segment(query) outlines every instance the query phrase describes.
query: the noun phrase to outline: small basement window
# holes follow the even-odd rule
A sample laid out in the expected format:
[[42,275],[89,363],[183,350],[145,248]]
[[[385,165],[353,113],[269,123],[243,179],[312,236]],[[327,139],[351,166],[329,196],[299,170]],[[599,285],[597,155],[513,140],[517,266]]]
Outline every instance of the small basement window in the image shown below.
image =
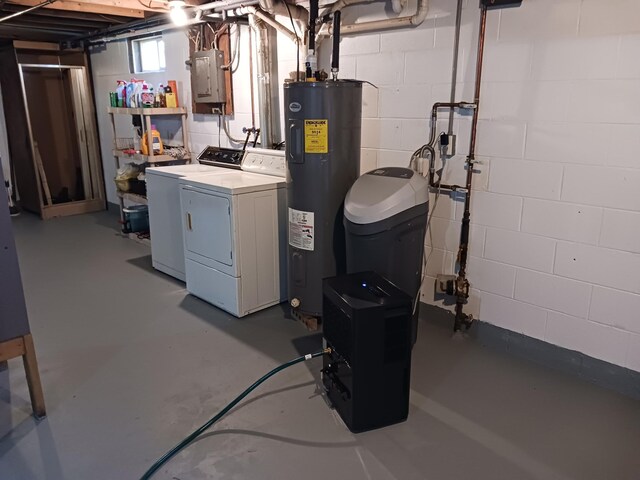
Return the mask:
[[131,73],[159,72],[165,70],[165,46],[161,35],[155,35],[150,37],[134,38],[129,40],[129,45],[130,65]]

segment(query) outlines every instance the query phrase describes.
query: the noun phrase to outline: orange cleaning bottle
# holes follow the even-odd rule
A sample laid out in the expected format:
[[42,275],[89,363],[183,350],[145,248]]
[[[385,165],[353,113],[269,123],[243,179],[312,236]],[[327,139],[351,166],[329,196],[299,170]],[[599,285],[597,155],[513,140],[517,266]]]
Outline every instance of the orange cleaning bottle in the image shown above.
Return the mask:
[[[160,134],[157,130],[155,125],[152,125],[151,131],[152,141],[152,147],[154,155],[159,155],[163,154],[164,149],[162,141]],[[141,152],[145,155],[149,155],[148,132],[145,132],[142,138]]]

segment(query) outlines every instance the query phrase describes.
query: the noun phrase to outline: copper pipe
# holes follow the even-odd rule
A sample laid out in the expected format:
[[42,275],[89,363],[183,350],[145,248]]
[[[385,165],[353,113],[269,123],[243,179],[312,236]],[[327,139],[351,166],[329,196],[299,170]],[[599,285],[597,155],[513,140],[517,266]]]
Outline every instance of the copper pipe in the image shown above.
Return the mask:
[[[463,0],[458,0],[456,12],[455,31],[454,44],[451,87],[450,98],[451,103],[455,102],[457,82],[457,74],[459,50],[459,45],[461,26],[462,8]],[[448,135],[453,135],[454,108],[450,108],[450,114],[448,124]]]
[[[476,78],[474,98],[475,108],[472,120],[471,134],[469,152],[469,159],[471,162],[475,160],[475,151],[477,132],[478,114],[480,98],[481,82],[485,38],[486,30],[486,23],[487,11],[486,6],[482,5],[481,10],[480,29],[479,34],[476,69]],[[467,182],[469,189],[471,184],[471,175],[467,174]]]
[[431,115],[431,124],[429,141],[426,147],[430,154],[429,177],[429,183],[431,187],[441,190],[448,190],[453,191],[464,190],[466,187],[454,184],[444,184],[435,181],[435,152],[434,147],[436,140],[437,114],[440,108],[449,108],[453,112],[455,108],[466,109],[475,108],[475,104],[467,102],[437,102],[432,106]]
[[473,321],[472,316],[463,312],[463,308],[469,296],[470,285],[466,277],[470,223],[470,209],[472,190],[473,169],[475,161],[475,153],[481,84],[487,12],[486,6],[482,4],[481,9],[480,25],[478,41],[474,101],[475,107],[472,120],[469,153],[467,160],[466,191],[459,249],[457,258],[459,269],[455,287],[456,298],[454,332],[458,330],[463,326],[468,329]]

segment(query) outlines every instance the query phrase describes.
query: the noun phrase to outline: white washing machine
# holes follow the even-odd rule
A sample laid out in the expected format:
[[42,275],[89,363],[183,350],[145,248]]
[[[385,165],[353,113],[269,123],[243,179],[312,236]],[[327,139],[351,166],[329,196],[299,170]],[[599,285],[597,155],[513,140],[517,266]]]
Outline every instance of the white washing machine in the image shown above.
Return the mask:
[[286,285],[286,229],[287,221],[286,180],[284,152],[253,149],[247,151],[242,162],[242,171],[232,171],[224,175],[203,175],[180,178],[180,196],[182,212],[187,290],[192,294],[238,317],[279,303],[287,298]]
[[219,174],[229,173],[233,171],[227,168],[197,164],[193,164],[146,168],[146,176],[147,194],[149,210],[149,222],[151,237],[152,267],[185,282],[185,264],[180,204],[179,179],[188,176]]

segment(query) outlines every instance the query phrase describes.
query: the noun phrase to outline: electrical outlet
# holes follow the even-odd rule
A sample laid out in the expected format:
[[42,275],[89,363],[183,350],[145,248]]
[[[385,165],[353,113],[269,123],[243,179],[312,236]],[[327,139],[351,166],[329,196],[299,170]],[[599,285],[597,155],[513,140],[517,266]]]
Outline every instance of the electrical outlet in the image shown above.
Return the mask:
[[448,157],[453,157],[456,153],[456,134],[443,134],[441,137],[441,150],[442,154]]

